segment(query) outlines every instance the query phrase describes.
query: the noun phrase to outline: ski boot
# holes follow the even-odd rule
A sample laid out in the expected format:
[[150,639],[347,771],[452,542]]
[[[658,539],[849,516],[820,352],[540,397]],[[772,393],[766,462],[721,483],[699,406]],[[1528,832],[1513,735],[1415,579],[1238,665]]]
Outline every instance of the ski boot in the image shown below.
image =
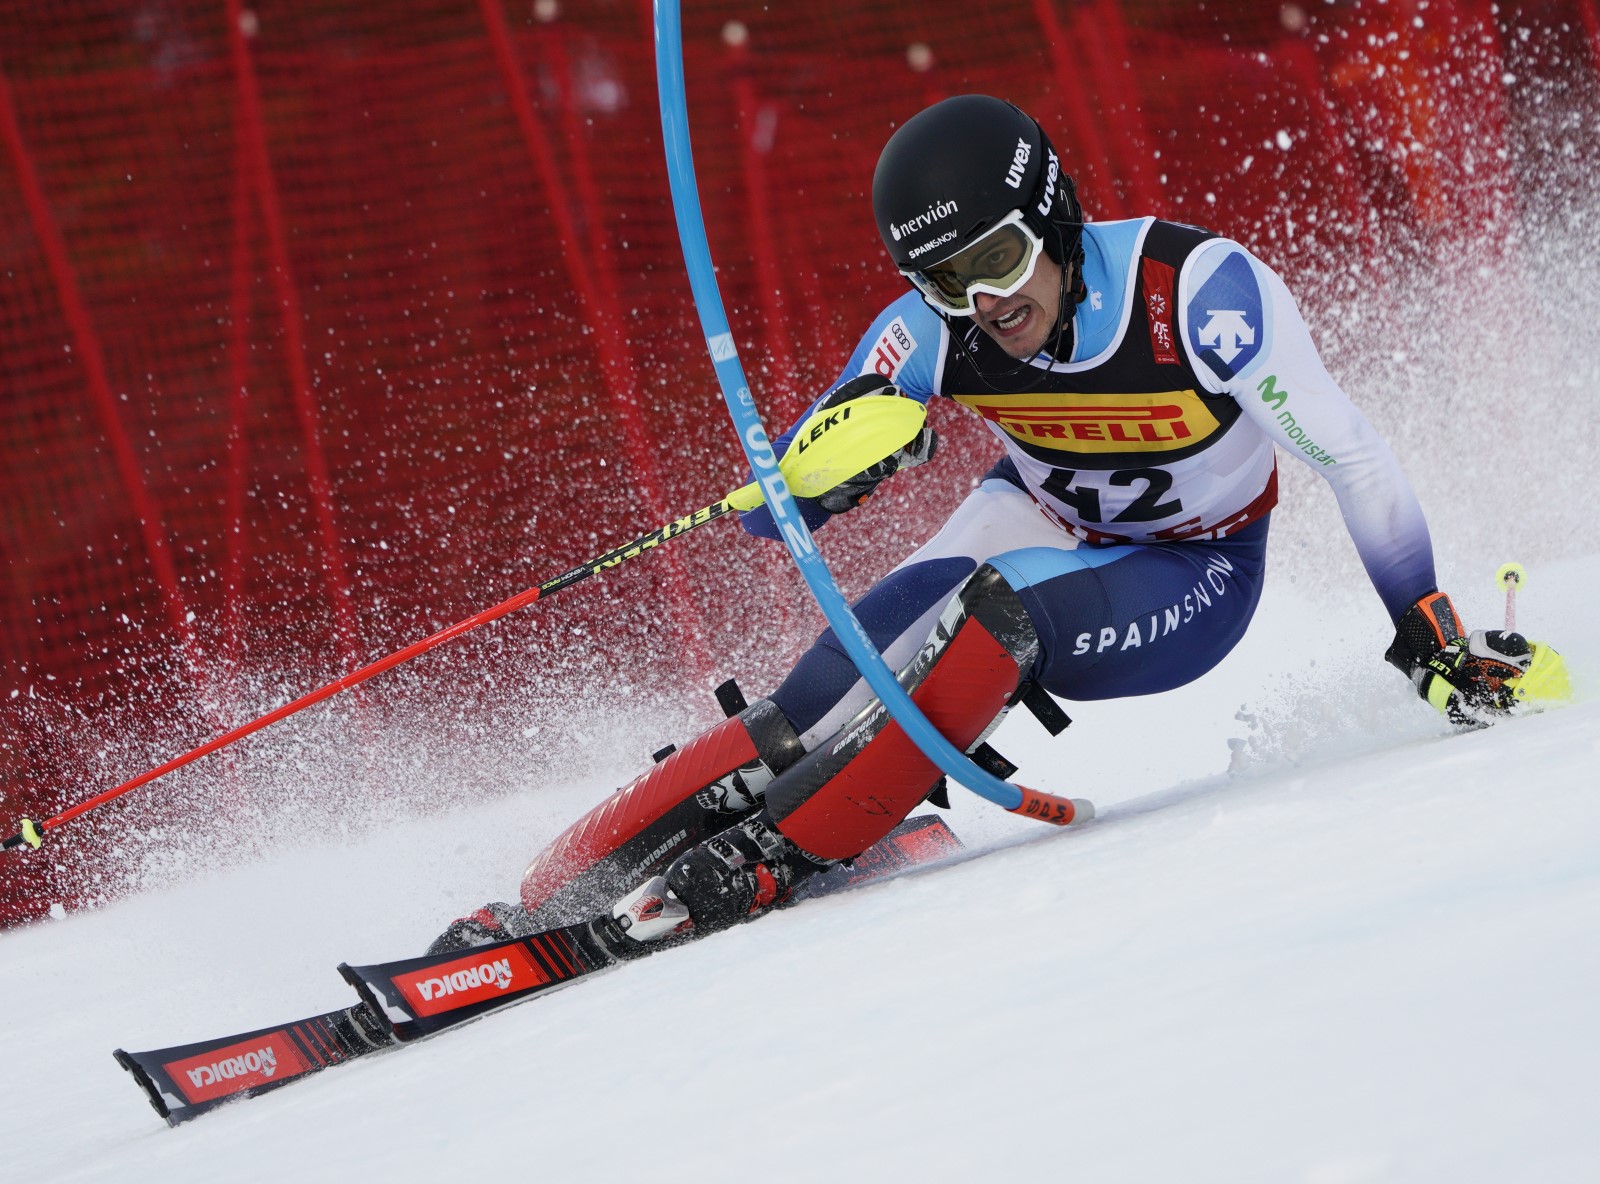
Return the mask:
[[426,952],[430,955],[466,950],[526,935],[534,930],[528,919],[528,913],[522,907],[503,902],[491,902],[474,912],[454,921],[431,943]]
[[730,828],[696,846],[673,863],[664,874],[652,877],[612,906],[611,914],[595,921],[593,930],[606,949],[619,958],[634,958],[683,940],[690,933],[700,937],[762,914],[785,903],[798,883],[833,863],[810,858],[759,815]]

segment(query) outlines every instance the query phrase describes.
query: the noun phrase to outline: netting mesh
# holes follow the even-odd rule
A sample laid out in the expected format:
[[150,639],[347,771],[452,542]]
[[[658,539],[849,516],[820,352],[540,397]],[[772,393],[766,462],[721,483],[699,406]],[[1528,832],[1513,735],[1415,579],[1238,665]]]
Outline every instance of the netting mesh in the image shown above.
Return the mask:
[[[251,10],[237,0],[0,1],[0,630],[1,828],[52,812],[261,710],[721,495],[741,469],[690,306],[662,163],[648,2],[397,0],[384,4],[305,0]],[[1346,275],[1444,251],[1461,226],[1509,225],[1572,138],[1548,134],[1551,86],[1591,94],[1600,39],[1593,3],[1426,0],[1222,4],[1175,0],[1043,0],[1006,9],[928,0],[760,6],[721,1],[685,5],[685,53],[702,198],[731,321],[769,423],[780,427],[837,371],[857,332],[900,284],[884,266],[866,195],[878,149],[894,124],[942,95],[977,90],[1012,98],[1048,126],[1096,217],[1151,213],[1209,225],[1251,243],[1291,277]],[[752,636],[800,637],[813,624],[779,555],[747,587],[728,574],[753,562],[731,534],[690,537],[547,611],[557,648],[509,629],[496,652],[544,696],[594,680],[710,684],[734,657],[770,677],[785,647],[745,645]],[[0,915],[9,921],[86,894],[84,842],[0,872]],[[437,687],[476,686],[496,655],[480,650],[430,673]],[[841,576],[859,591],[883,557],[840,541]],[[961,495],[955,487],[897,508],[931,520]],[[982,448],[954,426],[952,455]]]

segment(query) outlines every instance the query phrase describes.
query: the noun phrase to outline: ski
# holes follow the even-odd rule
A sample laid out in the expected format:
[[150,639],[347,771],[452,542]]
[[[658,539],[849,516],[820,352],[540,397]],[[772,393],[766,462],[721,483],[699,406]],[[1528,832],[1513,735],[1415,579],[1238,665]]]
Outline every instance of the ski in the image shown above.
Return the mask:
[[[172,1127],[238,1098],[260,1095],[337,1064],[438,1033],[618,964],[599,944],[584,921],[473,949],[358,966],[340,963],[339,972],[361,997],[357,1004],[284,1024],[204,1041],[142,1052],[114,1051],[115,1060],[134,1077],[159,1115]],[[963,848],[953,831],[937,815],[911,817],[862,856],[811,877],[797,888],[792,904],[946,857]]]
[[116,1049],[113,1056],[136,1080],[157,1112],[172,1126],[207,1112],[235,1098],[259,1095],[310,1074],[394,1044],[394,1038],[365,1002],[274,1027],[142,1053]]
[[394,1041],[404,1043],[452,1027],[535,994],[544,992],[616,964],[590,931],[589,920],[471,949],[362,966],[340,963],[338,970]]

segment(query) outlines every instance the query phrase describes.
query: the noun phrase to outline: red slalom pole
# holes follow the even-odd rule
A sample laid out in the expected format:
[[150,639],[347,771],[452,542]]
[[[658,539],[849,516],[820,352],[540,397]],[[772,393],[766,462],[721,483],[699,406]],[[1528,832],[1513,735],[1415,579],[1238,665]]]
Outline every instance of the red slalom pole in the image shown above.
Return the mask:
[[0,850],[25,845],[39,849],[45,833],[83,814],[319,702],[351,688],[456,638],[657,546],[671,538],[744,506],[735,504],[733,494],[719,502],[692,513],[507,600],[388,655],[245,724],[239,726],[178,757],[73,806],[38,824],[24,817],[18,832],[0,841]]
[[[46,832],[154,780],[449,641],[661,545],[665,542],[736,510],[750,510],[763,503],[764,494],[753,482],[704,507],[361,668],[136,777],[100,793],[39,823],[24,817],[17,832],[0,841],[0,851],[25,845],[38,850]],[[786,481],[800,496],[817,496],[908,444],[921,428],[927,409],[913,400],[898,397],[866,396],[813,415],[796,435],[796,443],[780,464]]]

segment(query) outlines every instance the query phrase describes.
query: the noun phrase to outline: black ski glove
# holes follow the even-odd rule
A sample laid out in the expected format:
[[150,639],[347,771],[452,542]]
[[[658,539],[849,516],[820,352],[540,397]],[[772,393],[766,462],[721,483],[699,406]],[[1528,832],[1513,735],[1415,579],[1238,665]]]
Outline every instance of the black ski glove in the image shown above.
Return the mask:
[[[814,500],[830,514],[842,514],[864,503],[882,481],[899,471],[920,465],[933,458],[937,445],[937,435],[931,427],[923,426],[912,441],[888,457],[840,483]],[[818,410],[836,406],[853,399],[870,395],[895,396],[901,393],[889,381],[876,374],[859,376],[841,385],[818,405]]]
[[1408,609],[1398,623],[1395,639],[1385,654],[1386,660],[1411,679],[1420,696],[1458,725],[1482,726],[1508,714],[1518,697],[1516,681],[1527,672],[1534,658],[1534,649],[1521,634],[1497,630],[1465,632],[1448,595],[1436,592],[1422,598]]

